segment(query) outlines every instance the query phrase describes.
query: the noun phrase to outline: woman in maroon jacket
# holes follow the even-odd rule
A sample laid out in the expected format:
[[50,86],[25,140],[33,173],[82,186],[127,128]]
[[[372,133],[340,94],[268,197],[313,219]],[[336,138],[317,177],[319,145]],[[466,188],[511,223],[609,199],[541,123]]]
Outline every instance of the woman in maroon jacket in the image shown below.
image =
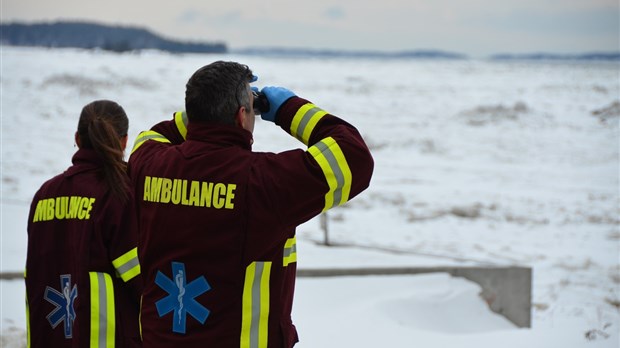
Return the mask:
[[90,103],[82,109],[75,138],[78,149],[72,159],[73,165],[64,172],[45,182],[35,195],[30,210],[28,225],[28,245],[26,265],[26,283],[28,338],[29,347],[140,347],[138,316],[141,287],[140,267],[137,251],[137,222],[133,207],[133,198],[123,158],[127,140],[128,118],[122,107],[113,101],[101,100]]

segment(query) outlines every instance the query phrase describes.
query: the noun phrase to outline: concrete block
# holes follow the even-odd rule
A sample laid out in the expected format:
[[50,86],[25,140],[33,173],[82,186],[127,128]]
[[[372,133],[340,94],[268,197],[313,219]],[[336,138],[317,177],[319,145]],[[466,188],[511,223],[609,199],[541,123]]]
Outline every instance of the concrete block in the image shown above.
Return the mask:
[[330,269],[298,269],[298,276],[305,277],[367,276],[372,275],[411,275],[429,273],[448,273],[453,276],[465,278],[480,285],[482,289],[481,296],[486,302],[491,310],[502,315],[519,327],[531,328],[532,269],[527,267],[509,267],[491,266],[485,267],[448,266],[444,267],[398,267],[376,268],[352,268]]

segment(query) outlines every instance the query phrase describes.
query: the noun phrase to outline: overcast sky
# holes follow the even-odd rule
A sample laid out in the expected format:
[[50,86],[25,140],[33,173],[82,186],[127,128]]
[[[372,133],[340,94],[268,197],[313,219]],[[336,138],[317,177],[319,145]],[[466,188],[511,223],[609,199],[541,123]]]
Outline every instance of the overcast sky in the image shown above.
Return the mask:
[[320,0],[298,1],[293,0],[213,1],[187,0],[162,1],[144,0],[108,0],[104,1],[84,0],[0,0],[2,4],[2,23],[20,21],[93,20],[101,23],[127,25],[143,27],[167,38],[200,41],[222,41],[232,49],[254,46],[266,46],[341,49],[354,50],[361,49],[391,51],[419,49],[436,49],[462,53],[475,57],[498,53],[548,52],[573,53],[620,50],[620,6],[618,0],[361,0]]

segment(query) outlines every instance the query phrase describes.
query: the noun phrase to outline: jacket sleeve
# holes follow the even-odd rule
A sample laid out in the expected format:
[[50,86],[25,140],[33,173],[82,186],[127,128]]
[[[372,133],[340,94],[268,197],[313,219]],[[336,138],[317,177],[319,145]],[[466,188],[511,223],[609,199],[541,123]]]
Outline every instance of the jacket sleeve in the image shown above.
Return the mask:
[[272,181],[264,184],[268,187],[278,187],[277,193],[272,194],[270,199],[271,209],[275,209],[281,221],[286,224],[297,225],[329,209],[346,203],[369,186],[374,166],[373,158],[365,142],[355,127],[304,99],[297,97],[292,97],[278,110],[277,123],[282,129],[302,142],[308,147],[306,151],[294,150],[278,154],[273,159],[267,158],[266,165],[272,170],[262,170],[262,172],[276,173],[270,177],[263,176],[263,180]]
[[139,299],[142,292],[141,267],[138,256],[138,233],[137,216],[135,210],[131,208],[134,201],[133,197],[130,193],[130,198],[122,206],[119,210],[119,215],[117,221],[110,229],[110,240],[109,247],[110,259],[118,277],[131,289],[132,296],[135,303],[139,303]]
[[141,132],[135,140],[131,153],[133,155],[142,145],[148,141],[154,141],[163,144],[178,145],[185,141],[187,133],[187,128],[188,120],[185,111],[181,111],[174,113],[172,120],[163,121],[153,126],[150,130]]
[[137,137],[132,148],[128,164],[128,173],[134,186],[136,184],[135,179],[138,177],[140,165],[136,165],[136,163],[146,163],[161,150],[166,147],[183,143],[186,140],[188,119],[185,111],[179,111],[173,114],[172,120],[163,121],[153,126],[150,130],[141,132]]

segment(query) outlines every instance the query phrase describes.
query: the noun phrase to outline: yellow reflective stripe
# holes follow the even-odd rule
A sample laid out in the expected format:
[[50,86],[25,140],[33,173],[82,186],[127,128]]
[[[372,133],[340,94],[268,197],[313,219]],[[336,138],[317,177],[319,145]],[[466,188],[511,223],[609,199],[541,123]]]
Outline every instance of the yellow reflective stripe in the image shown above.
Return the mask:
[[91,326],[90,343],[90,347],[95,347],[97,346],[99,331],[99,315],[98,311],[99,305],[99,284],[97,278],[97,273],[93,272],[89,273],[90,282],[90,286],[91,294],[90,292],[91,302],[91,307],[90,320]]
[[130,280],[139,274],[140,274],[141,270],[140,264],[138,259],[137,246],[111,262],[124,282],[126,282]]
[[185,111],[179,111],[174,114],[174,120],[178,130],[183,138],[184,139],[186,139],[187,133],[187,128],[188,120],[187,115]]
[[308,146],[310,136],[316,125],[322,117],[328,113],[311,103],[307,103],[299,109],[293,118],[290,130],[291,134]]
[[91,294],[90,295],[91,303],[90,348],[113,348],[115,345],[115,314],[114,291],[111,275],[98,272],[89,272]]
[[270,273],[272,262],[254,262],[246,268],[246,273],[242,301],[242,324],[240,348],[266,348],[268,344],[268,324],[270,300],[270,291],[269,287],[270,279]]
[[242,299],[242,322],[241,337],[240,348],[250,348],[250,330],[252,322],[252,285],[254,281],[255,267],[255,262],[247,266]]
[[143,144],[148,140],[152,140],[164,143],[170,143],[170,141],[162,135],[159,133],[154,131],[148,130],[150,131],[144,131],[139,134],[134,143],[134,146],[131,152],[132,154]]
[[283,258],[283,266],[285,267],[289,265],[291,263],[293,263],[297,261],[296,245],[296,236],[292,237],[294,238],[289,238],[286,242],[284,247]]
[[321,168],[324,174],[330,190],[325,194],[325,206],[323,212],[336,205],[341,205],[348,201],[351,188],[352,174],[343,152],[337,143],[331,136],[322,140],[308,149]]

